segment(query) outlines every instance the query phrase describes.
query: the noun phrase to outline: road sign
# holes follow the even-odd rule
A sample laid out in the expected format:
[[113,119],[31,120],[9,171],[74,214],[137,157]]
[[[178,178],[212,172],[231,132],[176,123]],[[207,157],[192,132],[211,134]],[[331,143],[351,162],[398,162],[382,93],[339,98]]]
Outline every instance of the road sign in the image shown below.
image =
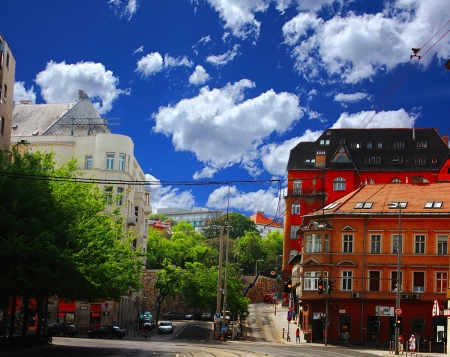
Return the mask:
[[221,332],[226,332],[227,331],[227,327],[225,326],[221,326]]
[[400,308],[396,308],[396,314],[397,316],[401,316],[402,314],[402,309]]
[[273,292],[273,297],[274,299],[278,299],[278,294],[276,291],[274,294]]
[[105,304],[105,308],[108,308],[108,302],[105,302],[104,306]]
[[288,316],[287,319],[287,321],[291,321],[292,320],[292,316]]
[[290,317],[288,316],[292,317],[292,311],[288,311],[288,315],[286,316]]
[[287,309],[290,311],[294,310],[293,309],[293,307],[291,306]]

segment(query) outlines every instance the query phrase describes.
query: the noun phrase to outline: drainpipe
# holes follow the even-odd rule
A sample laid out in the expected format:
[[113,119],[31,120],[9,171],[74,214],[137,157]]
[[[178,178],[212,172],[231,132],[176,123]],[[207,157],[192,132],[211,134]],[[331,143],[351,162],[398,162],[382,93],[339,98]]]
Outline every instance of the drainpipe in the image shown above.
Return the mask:
[[364,221],[363,242],[363,255],[362,284],[362,288],[361,311],[360,332],[360,342],[363,343],[364,321],[364,302],[365,280],[365,276],[366,256],[366,252],[367,230],[367,226],[369,222],[371,219],[371,215],[369,215],[368,219]]

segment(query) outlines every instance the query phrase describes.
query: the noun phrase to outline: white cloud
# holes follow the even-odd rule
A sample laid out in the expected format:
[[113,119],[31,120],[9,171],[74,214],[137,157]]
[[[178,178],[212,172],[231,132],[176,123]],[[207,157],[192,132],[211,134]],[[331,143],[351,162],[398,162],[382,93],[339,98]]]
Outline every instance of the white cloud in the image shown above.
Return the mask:
[[210,78],[210,76],[206,71],[203,66],[199,65],[197,65],[194,71],[189,78],[189,83],[192,84],[196,85],[203,84]]
[[194,207],[195,203],[195,198],[190,190],[180,191],[178,188],[170,186],[165,186],[161,185],[160,180],[156,178],[150,174],[145,174],[146,181],[150,182],[151,196],[151,202],[152,208],[155,212],[160,208],[178,207],[189,208]]
[[215,66],[222,66],[233,60],[239,53],[238,51],[240,46],[235,44],[232,50],[228,50],[228,51],[220,55],[211,55],[207,57],[206,61],[211,64]]
[[34,90],[34,86],[33,86],[27,90],[25,87],[25,83],[21,81],[14,83],[14,100],[17,104],[18,103],[22,100],[31,100],[33,104],[36,102],[36,94]]
[[91,62],[80,62],[75,64],[57,63],[52,61],[47,63],[45,70],[37,74],[35,81],[40,87],[42,96],[47,103],[53,103],[74,102],[77,97],[78,90],[83,90],[91,99],[98,112],[104,114],[112,109],[114,101],[122,94],[129,94],[129,90],[122,90],[117,87],[119,80],[114,76],[112,71],[106,70],[103,64]]
[[370,97],[368,94],[360,92],[356,92],[356,93],[347,94],[343,93],[339,93],[335,95],[334,100],[336,102],[354,103]]
[[171,55],[166,54],[164,58],[164,67],[168,68],[173,67],[177,67],[181,66],[192,67],[193,63],[185,56],[176,58],[169,56]]
[[[320,71],[325,70],[329,74],[348,83],[356,83],[372,77],[377,73],[381,71],[391,70],[398,65],[409,61],[412,47],[418,47],[428,41],[447,21],[448,4],[444,1],[425,2],[418,0],[404,0],[400,1],[387,2],[383,13],[358,15],[352,12],[334,17],[326,21],[317,18],[316,14],[309,12],[302,12],[282,26],[286,44],[292,47],[292,55],[296,60],[295,69],[306,78],[321,78]],[[443,60],[450,52],[450,39],[445,39],[431,49],[427,56],[422,58],[421,63],[425,66],[430,63],[434,55]],[[427,50],[423,48],[422,53]]]
[[263,146],[260,150],[260,156],[265,170],[269,172],[274,175],[283,176],[287,175],[287,166],[290,154],[290,150],[297,146],[299,142],[312,142],[316,140],[322,133],[322,131],[312,131],[308,129],[301,137],[295,137],[285,141],[279,144],[270,144]]
[[172,137],[173,145],[177,151],[189,151],[195,154],[196,158],[203,163],[207,169],[195,174],[195,178],[209,177],[218,170],[237,164],[242,165],[247,171],[257,173],[256,163],[258,148],[267,137],[273,133],[284,133],[303,115],[297,95],[284,92],[276,93],[271,89],[254,98],[244,99],[245,90],[256,87],[254,83],[247,79],[243,79],[233,84],[229,84],[222,88],[218,89],[201,88],[199,94],[195,97],[182,100],[173,106],[162,107],[152,116],[155,121],[154,132],[161,133]]
[[163,68],[163,59],[161,55],[157,52],[152,52],[141,58],[137,63],[137,67],[136,71],[140,73],[146,77],[154,74],[162,70]]
[[273,216],[277,215],[277,217],[283,216],[284,208],[284,200],[280,193],[279,187],[271,186],[266,189],[262,189],[252,192],[247,192],[241,191],[235,186],[223,186],[213,191],[210,195],[209,195],[206,206],[212,209],[227,209],[227,207],[232,209],[254,213],[258,211],[263,211],[268,216]]
[[337,121],[333,124],[332,128],[358,128],[362,129],[379,128],[412,128],[419,115],[416,113],[408,114],[403,108],[395,111],[384,111],[377,113],[373,111],[365,111],[353,114],[342,113]]
[[116,7],[115,8],[119,10],[120,16],[127,16],[129,20],[131,19],[133,15],[137,12],[138,7],[138,1],[136,0],[125,0],[125,5],[122,5],[122,0],[110,0],[107,4],[111,4]]

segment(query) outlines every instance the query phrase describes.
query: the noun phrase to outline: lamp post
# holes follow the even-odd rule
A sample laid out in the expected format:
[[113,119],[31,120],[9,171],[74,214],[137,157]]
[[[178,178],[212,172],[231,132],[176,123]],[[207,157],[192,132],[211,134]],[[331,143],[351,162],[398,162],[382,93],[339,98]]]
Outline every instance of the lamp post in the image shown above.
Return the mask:
[[262,259],[258,259],[260,260],[256,260],[255,269],[255,276],[259,275],[258,274],[258,261],[261,262],[265,260]]
[[[400,307],[400,298],[401,282],[400,278],[401,274],[401,214],[402,202],[393,202],[387,204],[391,208],[398,208],[399,212],[398,221],[398,228],[397,251],[397,270],[396,301],[396,308],[395,317],[397,322],[397,312]],[[395,347],[395,354],[399,356],[399,326],[395,326],[395,339],[394,343]]]

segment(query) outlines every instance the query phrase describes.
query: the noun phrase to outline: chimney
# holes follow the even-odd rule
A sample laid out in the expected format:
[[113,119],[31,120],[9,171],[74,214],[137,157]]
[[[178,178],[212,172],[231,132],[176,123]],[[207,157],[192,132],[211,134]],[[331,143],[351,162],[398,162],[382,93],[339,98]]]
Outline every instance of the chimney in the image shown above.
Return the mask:
[[443,134],[445,135],[441,135],[443,136],[441,137],[444,142],[448,147],[449,145],[449,135],[447,134]]
[[84,90],[78,90],[78,100],[82,100],[85,94],[83,91]]
[[325,167],[326,165],[326,154],[325,150],[319,150],[316,152],[316,156],[315,167]]

